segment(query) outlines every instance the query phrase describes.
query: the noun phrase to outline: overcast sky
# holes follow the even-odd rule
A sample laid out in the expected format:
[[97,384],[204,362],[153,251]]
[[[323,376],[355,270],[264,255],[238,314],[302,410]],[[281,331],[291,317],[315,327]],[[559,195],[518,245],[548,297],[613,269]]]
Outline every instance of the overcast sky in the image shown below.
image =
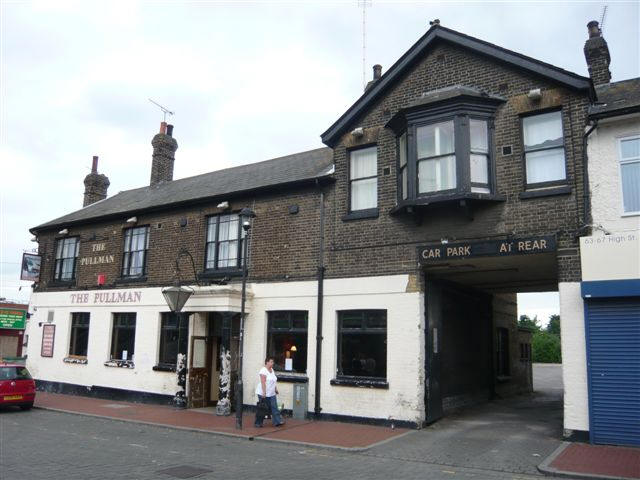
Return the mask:
[[[219,2],[53,1],[33,2],[0,0],[0,158],[1,162],[0,207],[0,297],[28,300],[30,288],[20,291],[19,265],[22,252],[36,247],[27,229],[82,207],[83,181],[90,169],[92,154],[100,157],[99,171],[110,178],[109,194],[148,184],[151,164],[151,140],[163,118],[159,109],[148,101],[150,97],[173,110],[174,137],[178,140],[174,179],[323,146],[319,137],[358,97],[362,90],[362,11],[357,1]],[[398,2],[372,0],[367,9],[366,74],[368,81],[373,63],[381,63],[384,71],[428,29],[428,21],[439,17],[442,25],[533,57],[583,75],[588,75],[582,49],[587,36],[586,23],[601,16],[602,2]],[[614,81],[639,76],[639,3],[609,1],[604,31],[612,56],[611,69]],[[540,300],[533,300],[531,308],[543,306]]]

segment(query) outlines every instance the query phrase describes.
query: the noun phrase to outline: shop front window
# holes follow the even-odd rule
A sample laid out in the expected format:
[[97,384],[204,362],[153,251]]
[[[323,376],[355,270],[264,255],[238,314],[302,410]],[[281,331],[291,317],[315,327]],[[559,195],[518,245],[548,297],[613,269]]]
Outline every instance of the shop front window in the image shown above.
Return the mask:
[[188,331],[188,319],[181,319],[179,313],[167,312],[161,314],[161,330],[160,339],[159,358],[158,362],[159,366],[175,367],[177,362],[177,354],[180,352],[187,353]]
[[136,313],[114,313],[113,318],[112,337],[110,359],[117,360],[134,361],[135,336],[136,330]]
[[348,310],[339,312],[338,319],[339,323],[338,346],[338,377],[359,377],[385,379],[387,372],[387,310]]
[[285,372],[306,373],[307,365],[308,315],[308,311],[272,311],[268,313],[268,339],[267,354],[274,358],[274,368]]
[[72,317],[70,339],[69,355],[73,356],[86,357],[88,348],[90,314],[87,312],[73,312]]

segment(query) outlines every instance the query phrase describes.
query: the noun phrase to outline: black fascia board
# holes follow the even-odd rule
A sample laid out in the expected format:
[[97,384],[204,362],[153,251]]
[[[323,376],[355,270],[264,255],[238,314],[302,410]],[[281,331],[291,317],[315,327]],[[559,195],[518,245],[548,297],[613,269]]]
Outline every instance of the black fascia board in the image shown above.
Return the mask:
[[635,106],[623,107],[613,110],[604,110],[600,112],[589,113],[588,117],[592,120],[596,120],[601,119],[614,117],[631,114],[640,112],[640,105],[633,105]]
[[368,90],[332,125],[321,135],[321,139],[324,144],[333,148],[337,142],[339,137],[353,120],[359,115],[404,73],[405,69],[412,65],[432,42],[439,39],[455,44],[505,63],[553,80],[571,88],[579,90],[587,90],[593,99],[595,94],[591,79],[560,68],[487,42],[435,24],[408,50],[403,54],[377,82]]
[[53,230],[62,226],[67,227],[99,223],[125,216],[133,216],[164,211],[223,200],[237,199],[249,195],[260,195],[280,191],[284,189],[306,186],[315,186],[318,182],[322,184],[327,184],[335,182],[333,175],[327,175],[319,177],[314,177],[283,183],[243,190],[234,191],[227,194],[221,194],[154,206],[149,207],[137,210],[127,210],[89,218],[51,224],[44,224],[28,229],[32,235],[37,235],[38,232],[44,232],[49,230]]

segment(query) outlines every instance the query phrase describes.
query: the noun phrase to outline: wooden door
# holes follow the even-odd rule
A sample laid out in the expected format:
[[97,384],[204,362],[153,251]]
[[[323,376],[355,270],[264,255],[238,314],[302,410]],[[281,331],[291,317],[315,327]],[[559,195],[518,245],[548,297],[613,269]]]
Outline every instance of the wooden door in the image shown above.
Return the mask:
[[210,377],[210,371],[211,367],[208,337],[201,336],[195,336],[191,338],[190,360],[188,369],[189,383],[189,387],[188,398],[189,408],[201,408],[206,407],[209,399]]

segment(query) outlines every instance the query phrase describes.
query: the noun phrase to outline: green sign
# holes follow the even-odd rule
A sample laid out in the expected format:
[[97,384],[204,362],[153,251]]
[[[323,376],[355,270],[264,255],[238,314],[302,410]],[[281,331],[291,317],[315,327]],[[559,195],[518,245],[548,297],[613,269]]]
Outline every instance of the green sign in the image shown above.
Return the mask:
[[25,329],[26,311],[22,310],[0,309],[0,329]]

